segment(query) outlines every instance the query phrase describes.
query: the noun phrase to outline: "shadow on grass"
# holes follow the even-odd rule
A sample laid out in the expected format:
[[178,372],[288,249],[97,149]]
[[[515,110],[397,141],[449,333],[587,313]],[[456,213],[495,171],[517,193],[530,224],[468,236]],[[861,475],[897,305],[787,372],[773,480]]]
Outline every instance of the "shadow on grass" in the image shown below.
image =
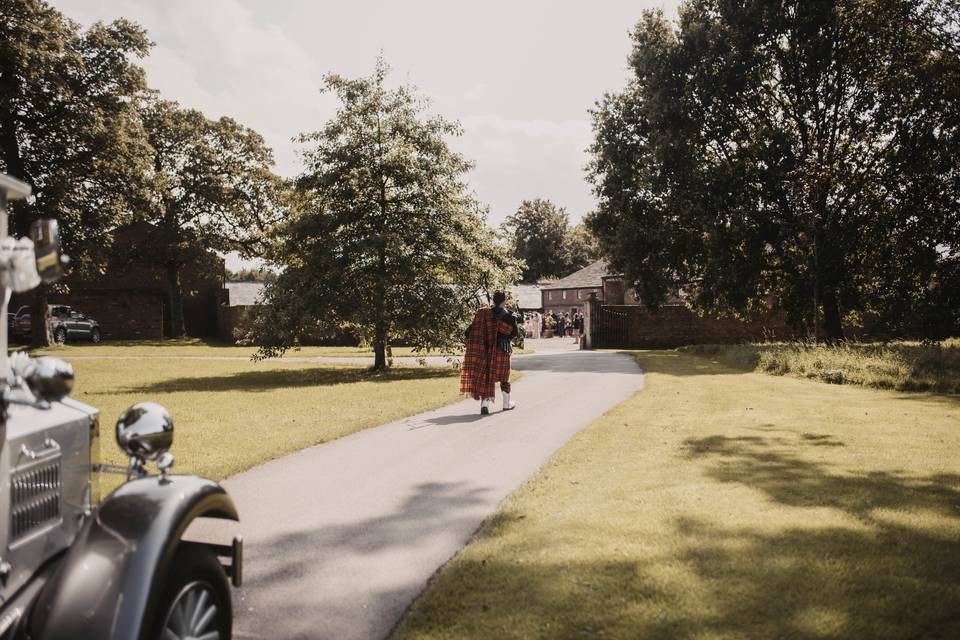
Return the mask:
[[[960,474],[941,474],[919,477],[879,471],[866,473],[834,473],[824,465],[789,452],[786,439],[749,436],[732,437],[717,435],[708,437],[685,440],[687,457],[691,459],[711,457],[713,464],[707,471],[707,476],[724,483],[736,482],[762,491],[778,503],[794,507],[825,506],[842,510],[872,525],[878,524],[871,512],[879,508],[915,511],[920,509],[960,523]],[[843,446],[841,442],[826,434],[805,434],[800,437],[810,446]]]
[[[738,597],[723,597],[717,615],[702,621],[711,631],[759,637],[930,638],[960,637],[960,544],[954,535],[960,520],[960,474],[914,476],[892,472],[841,473],[782,449],[778,438],[712,436],[686,441],[688,456],[709,462],[707,475],[723,483],[737,483],[763,492],[774,502],[787,507],[828,507],[843,511],[860,521],[864,527],[804,527],[772,532],[758,528],[722,528],[702,520],[682,518],[676,522],[677,531],[687,541],[683,559],[704,581]],[[806,445],[843,445],[827,434],[803,434]]]
[[382,373],[376,373],[362,367],[344,367],[326,366],[304,369],[281,369],[246,371],[230,375],[212,376],[182,377],[159,381],[143,385],[125,388],[122,392],[131,393],[211,392],[265,392],[283,388],[303,388],[365,382],[388,382],[457,377],[458,372],[450,368],[412,367],[396,367]]
[[[482,534],[521,545],[521,553],[475,560],[475,554],[451,566],[424,599],[415,604],[399,638],[448,637],[477,640],[488,637],[615,638],[837,638],[871,640],[885,638],[960,638],[960,543],[956,536],[960,503],[960,474],[915,476],[893,473],[842,474],[782,450],[797,445],[797,438],[716,436],[687,440],[686,456],[704,463],[706,474],[721,483],[735,483],[764,493],[792,523],[776,527],[778,515],[741,526],[720,525],[709,520],[709,508],[669,520],[670,541],[631,561],[618,553],[592,553],[593,561],[563,562],[537,552],[554,544],[551,534],[542,540],[520,539],[511,531],[516,521],[493,523]],[[802,526],[793,508],[830,507],[854,516],[849,525],[817,524],[815,510]],[[817,446],[823,442],[842,444],[827,433],[800,439],[801,446]],[[486,627],[507,620],[493,633]],[[576,555],[592,557],[587,548]]]

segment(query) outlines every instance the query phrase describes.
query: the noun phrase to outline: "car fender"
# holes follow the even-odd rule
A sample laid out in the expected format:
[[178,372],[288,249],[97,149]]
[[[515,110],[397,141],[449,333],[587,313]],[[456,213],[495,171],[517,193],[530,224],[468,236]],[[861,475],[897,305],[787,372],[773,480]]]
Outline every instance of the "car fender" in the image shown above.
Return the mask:
[[125,483],[109,495],[85,523],[58,570],[41,592],[30,616],[30,636],[47,640],[148,640],[156,614],[157,600],[181,537],[190,522],[199,517],[239,520],[234,504],[224,489],[214,481],[194,476],[169,476],[164,479],[156,477],[141,478]]

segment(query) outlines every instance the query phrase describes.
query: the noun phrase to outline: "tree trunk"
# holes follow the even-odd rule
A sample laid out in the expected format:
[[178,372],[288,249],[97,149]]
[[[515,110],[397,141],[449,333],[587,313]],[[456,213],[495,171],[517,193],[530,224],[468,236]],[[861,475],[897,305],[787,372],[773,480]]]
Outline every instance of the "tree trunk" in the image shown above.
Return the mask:
[[828,287],[822,291],[821,302],[823,310],[823,328],[827,342],[831,344],[844,340],[841,316],[839,308],[839,303],[836,290]]
[[49,347],[53,342],[49,310],[48,293],[48,287],[45,285],[41,285],[34,290],[32,309],[31,307],[31,346],[36,347]]
[[[376,294],[375,326],[374,346],[375,361],[373,371],[385,371],[388,367],[386,356],[388,345],[388,324],[386,318],[385,302],[386,290],[386,251],[382,245],[378,251],[378,263],[379,267]],[[382,200],[382,204],[385,212],[385,200]],[[385,198],[382,191],[380,197]]]
[[168,262],[165,266],[167,282],[169,309],[167,332],[167,337],[181,337],[185,335],[185,327],[183,309],[183,296],[179,274],[180,266],[177,262]]
[[382,320],[378,320],[375,327],[375,335],[373,343],[375,358],[375,362],[373,368],[376,371],[385,371],[388,367],[386,358],[386,354],[388,345],[388,334],[386,322]]

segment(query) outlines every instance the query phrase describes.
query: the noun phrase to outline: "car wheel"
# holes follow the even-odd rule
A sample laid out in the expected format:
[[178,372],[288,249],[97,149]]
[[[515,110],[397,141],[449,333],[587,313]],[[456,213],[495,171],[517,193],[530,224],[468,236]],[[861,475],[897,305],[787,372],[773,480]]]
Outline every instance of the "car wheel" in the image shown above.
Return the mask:
[[90,340],[92,344],[97,344],[101,342],[101,334],[100,330],[96,328],[92,330]]
[[55,330],[53,336],[56,343],[61,344],[65,344],[67,340],[67,333],[66,329],[61,327]]
[[187,543],[179,548],[171,564],[171,572],[163,589],[159,609],[159,620],[156,636],[159,640],[182,640],[200,638],[207,640],[230,640],[232,632],[232,608],[227,578],[215,554],[207,548]]

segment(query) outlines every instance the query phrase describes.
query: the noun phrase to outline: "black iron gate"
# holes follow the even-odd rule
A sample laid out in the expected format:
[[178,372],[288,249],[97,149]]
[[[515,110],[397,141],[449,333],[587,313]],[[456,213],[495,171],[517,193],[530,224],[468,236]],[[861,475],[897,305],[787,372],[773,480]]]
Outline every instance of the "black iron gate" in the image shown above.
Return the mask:
[[591,321],[592,344],[594,348],[625,348],[629,346],[628,331],[628,313],[624,311],[618,311],[602,305],[595,305],[591,310],[595,312]]

